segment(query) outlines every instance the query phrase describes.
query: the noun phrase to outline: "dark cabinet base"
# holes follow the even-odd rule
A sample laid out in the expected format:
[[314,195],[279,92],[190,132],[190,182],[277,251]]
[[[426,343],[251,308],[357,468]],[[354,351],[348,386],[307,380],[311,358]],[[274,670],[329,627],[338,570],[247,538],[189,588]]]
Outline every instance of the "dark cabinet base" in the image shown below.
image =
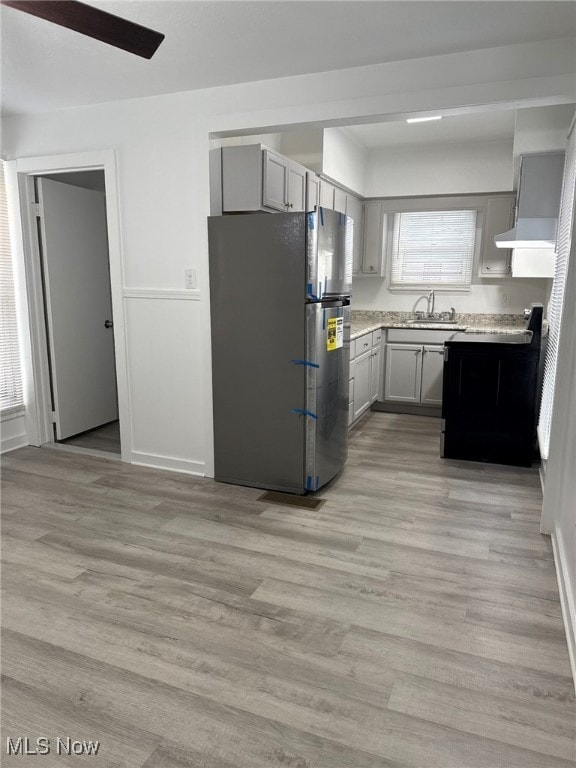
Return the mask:
[[443,446],[442,455],[446,458],[462,459],[529,467],[534,457],[536,387],[539,355],[539,347],[530,344],[522,345],[463,342],[447,342],[447,359],[444,366],[443,403]]

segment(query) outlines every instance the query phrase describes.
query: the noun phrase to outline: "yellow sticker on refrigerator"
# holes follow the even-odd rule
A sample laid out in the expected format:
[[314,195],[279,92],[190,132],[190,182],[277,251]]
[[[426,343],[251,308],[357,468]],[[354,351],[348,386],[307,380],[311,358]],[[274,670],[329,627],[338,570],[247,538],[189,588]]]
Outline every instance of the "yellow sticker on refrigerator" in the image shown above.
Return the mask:
[[327,351],[333,351],[342,347],[343,345],[343,317],[339,317],[335,318],[329,318],[327,321]]

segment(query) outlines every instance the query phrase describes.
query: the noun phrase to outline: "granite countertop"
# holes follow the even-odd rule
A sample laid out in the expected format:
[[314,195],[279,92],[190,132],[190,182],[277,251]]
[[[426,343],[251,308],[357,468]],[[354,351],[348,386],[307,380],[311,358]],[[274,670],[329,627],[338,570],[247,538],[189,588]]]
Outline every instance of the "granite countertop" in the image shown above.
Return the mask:
[[454,325],[409,322],[413,317],[413,313],[356,310],[352,312],[351,333],[351,340],[355,339],[367,333],[384,328],[410,329],[417,330],[441,330],[446,332],[487,333],[510,334],[524,333],[526,329],[522,315],[466,314],[457,314]]

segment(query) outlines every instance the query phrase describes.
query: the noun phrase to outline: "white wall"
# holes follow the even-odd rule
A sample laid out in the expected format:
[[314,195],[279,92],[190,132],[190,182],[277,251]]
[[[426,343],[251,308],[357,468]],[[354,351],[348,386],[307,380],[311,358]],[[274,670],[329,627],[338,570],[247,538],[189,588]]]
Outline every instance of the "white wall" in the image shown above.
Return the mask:
[[[520,313],[533,302],[546,302],[549,280],[519,279],[496,280],[472,283],[470,293],[446,292],[436,291],[435,311],[448,311],[453,306],[460,313],[515,314]],[[403,311],[410,312],[427,309],[423,297],[429,292],[411,293],[389,292],[388,287],[388,279],[369,276],[360,276],[353,279],[353,309]]]
[[28,444],[26,428],[26,421],[24,413],[20,412],[21,413],[11,414],[7,416],[3,416],[0,423],[0,453],[4,453],[10,451]]
[[[124,289],[137,288],[158,292],[157,298],[124,297],[130,404],[133,423],[132,452],[158,465],[211,474],[213,463],[207,217],[209,210],[209,133],[280,131],[287,125],[348,120],[366,122],[366,118],[432,109],[450,109],[473,104],[498,104],[507,109],[523,99],[574,101],[573,41],[550,41],[330,72],[101,105],[4,120],[3,151],[7,159],[106,149],[116,150],[122,239]],[[164,292],[183,288],[185,268],[198,269],[199,301],[169,298]]]
[[399,147],[374,150],[368,154],[366,180],[366,197],[389,197],[478,193],[500,191],[511,191],[513,187],[513,151],[512,141],[503,141],[454,143]]
[[286,156],[303,165],[307,168],[317,173],[322,172],[323,144],[323,137],[324,131],[321,129],[310,129],[308,130],[289,131],[282,134],[281,151]]
[[324,174],[362,196],[365,196],[367,154],[364,147],[344,129],[338,128],[329,128],[324,131],[324,136],[322,170]]

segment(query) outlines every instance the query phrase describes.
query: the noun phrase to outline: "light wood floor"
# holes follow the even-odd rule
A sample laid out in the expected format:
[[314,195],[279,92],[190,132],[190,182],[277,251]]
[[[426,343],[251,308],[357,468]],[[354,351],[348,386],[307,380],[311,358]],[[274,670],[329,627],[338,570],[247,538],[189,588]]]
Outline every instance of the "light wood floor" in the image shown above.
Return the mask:
[[[329,501],[316,512],[257,503],[259,491],[95,458],[29,447],[4,456],[3,529],[3,766],[79,764],[155,768],[551,768],[573,766],[576,707],[549,539],[539,535],[540,489],[536,471],[438,459],[438,420],[375,412],[352,433],[349,462],[342,476],[321,494]],[[101,740],[98,758],[5,757],[6,738],[23,735]]]
[[69,438],[61,442],[62,444],[119,454],[121,453],[119,421],[114,421],[90,431]]

